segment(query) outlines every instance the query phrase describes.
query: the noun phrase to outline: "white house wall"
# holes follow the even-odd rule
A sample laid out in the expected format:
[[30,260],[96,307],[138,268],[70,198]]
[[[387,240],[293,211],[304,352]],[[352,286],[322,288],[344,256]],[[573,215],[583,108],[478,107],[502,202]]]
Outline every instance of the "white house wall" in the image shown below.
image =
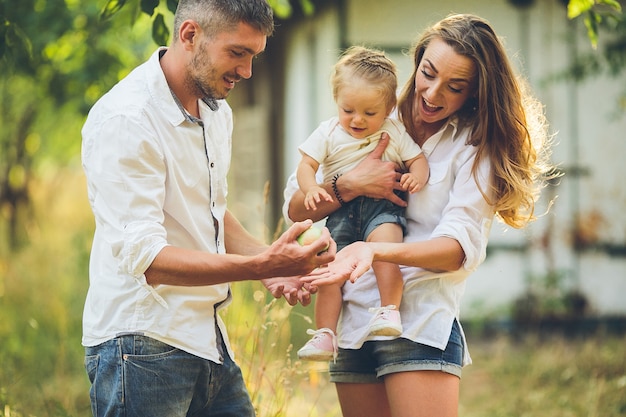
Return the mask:
[[[492,232],[490,247],[494,248],[483,266],[470,279],[465,300],[465,309],[470,315],[502,310],[526,289],[529,277],[544,274],[548,269],[564,274],[562,286],[584,290],[597,314],[626,313],[626,304],[618,294],[626,294],[626,262],[624,256],[611,256],[603,251],[577,253],[571,246],[577,213],[581,213],[597,244],[609,244],[623,247],[626,240],[626,189],[624,182],[626,167],[622,160],[626,152],[626,116],[617,107],[618,96],[626,90],[624,83],[606,77],[575,84],[564,81],[549,84],[550,77],[566,69],[572,50],[584,54],[591,50],[583,28],[567,20],[565,10],[559,0],[537,0],[529,10],[521,11],[504,0],[455,1],[445,0],[434,2],[391,0],[347,0],[305,22],[291,34],[287,49],[286,109],[284,120],[286,136],[284,165],[285,177],[294,170],[299,157],[297,147],[320,122],[335,113],[328,80],[329,72],[343,46],[362,44],[385,49],[398,65],[401,86],[406,80],[413,65],[405,53],[423,28],[452,12],[475,13],[489,20],[503,40],[515,67],[529,79],[537,96],[543,101],[557,144],[552,158],[567,171],[559,186],[546,190],[546,197],[558,197],[548,213],[523,232],[496,225]],[[545,197],[538,205],[538,214],[543,214],[549,204]],[[587,171],[589,175],[578,178],[571,171],[577,167]],[[574,36],[577,40],[573,50],[568,40]]]
[[315,19],[304,22],[297,29],[290,33],[286,48],[288,52],[286,63],[287,73],[285,89],[286,112],[284,120],[285,126],[285,172],[290,173],[294,171],[300,157],[297,147],[308,137],[321,121],[330,117],[336,112],[329,85],[330,71],[335,62],[339,49],[339,23],[337,10],[332,8],[318,14]]

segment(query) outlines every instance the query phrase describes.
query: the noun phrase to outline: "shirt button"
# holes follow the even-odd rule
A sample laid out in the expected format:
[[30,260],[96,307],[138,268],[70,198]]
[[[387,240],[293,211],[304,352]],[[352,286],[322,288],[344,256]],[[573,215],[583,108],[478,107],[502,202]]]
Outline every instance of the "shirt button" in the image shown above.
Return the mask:
[[211,168],[214,168],[214,164],[215,166],[214,162],[211,162],[210,165]]

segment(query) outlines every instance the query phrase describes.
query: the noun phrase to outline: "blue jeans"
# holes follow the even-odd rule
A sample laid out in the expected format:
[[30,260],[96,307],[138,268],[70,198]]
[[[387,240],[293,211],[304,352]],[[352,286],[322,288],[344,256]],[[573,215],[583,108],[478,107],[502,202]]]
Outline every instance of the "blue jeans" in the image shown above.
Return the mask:
[[231,359],[227,353],[223,355],[225,359],[222,365],[195,356],[156,340],[139,334],[130,334],[117,337],[94,347],[86,347],[85,367],[92,385],[90,392],[92,412],[95,417],[181,417],[190,416],[254,417],[255,413],[249,394],[244,384],[240,369]]

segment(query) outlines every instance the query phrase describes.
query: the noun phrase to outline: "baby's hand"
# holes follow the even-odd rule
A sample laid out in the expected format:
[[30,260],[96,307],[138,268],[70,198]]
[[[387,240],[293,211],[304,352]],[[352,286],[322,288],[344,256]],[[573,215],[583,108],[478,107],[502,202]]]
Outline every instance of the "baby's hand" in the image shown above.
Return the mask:
[[307,210],[317,210],[317,203],[319,203],[323,200],[325,201],[332,202],[333,200],[331,196],[327,193],[325,189],[319,186],[315,186],[310,188],[307,192],[305,196],[304,203]]
[[403,189],[404,190],[413,193],[420,191],[424,186],[425,182],[421,181],[414,175],[410,173],[404,173],[401,177],[400,183]]

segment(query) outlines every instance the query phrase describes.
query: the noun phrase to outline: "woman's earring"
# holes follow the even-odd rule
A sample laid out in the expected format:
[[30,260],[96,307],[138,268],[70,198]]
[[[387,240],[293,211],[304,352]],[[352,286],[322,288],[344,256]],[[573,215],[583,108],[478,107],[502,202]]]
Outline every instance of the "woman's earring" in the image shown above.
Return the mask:
[[478,101],[475,97],[471,99],[471,104],[470,109],[471,107],[472,112],[476,112],[478,108]]

